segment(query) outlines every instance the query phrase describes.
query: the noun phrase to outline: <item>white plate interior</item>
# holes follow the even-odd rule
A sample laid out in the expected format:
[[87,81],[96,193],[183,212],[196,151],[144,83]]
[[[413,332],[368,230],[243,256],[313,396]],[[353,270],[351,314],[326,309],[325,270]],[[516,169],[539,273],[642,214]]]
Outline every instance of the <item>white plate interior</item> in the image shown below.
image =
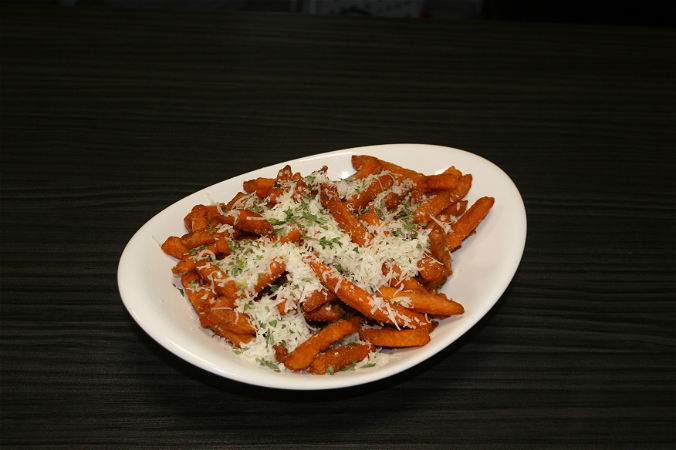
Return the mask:
[[[341,388],[375,381],[403,371],[425,360],[454,342],[481,319],[493,306],[504,292],[514,275],[523,254],[526,236],[526,212],[521,196],[511,179],[496,165],[474,154],[453,148],[418,144],[391,144],[334,151],[277,164],[235,177],[199,191],[170,206],[155,216],[136,232],[122,254],[118,269],[118,284],[122,300],[135,321],[157,342],[179,357],[201,368],[224,377],[249,384],[281,389],[310,390]],[[399,358],[382,367],[320,376],[294,373],[277,373],[265,367],[253,365],[237,357],[223,340],[213,337],[211,332],[200,327],[197,315],[188,301],[175,286],[181,282],[172,276],[171,269],[176,261],[161,250],[159,245],[169,236],[184,235],[183,218],[195,204],[229,200],[242,189],[243,181],[259,177],[274,177],[284,165],[290,164],[293,170],[306,175],[326,164],[330,179],[344,178],[354,172],[350,159],[352,154],[368,154],[426,174],[437,174],[452,166],[473,175],[473,185],[467,198],[470,203],[483,196],[495,197],[495,206],[478,227],[476,234],[467,238],[464,245],[453,253],[454,274],[444,286],[443,292],[464,306],[466,314],[442,321],[432,334],[432,342],[421,348],[395,350]]]

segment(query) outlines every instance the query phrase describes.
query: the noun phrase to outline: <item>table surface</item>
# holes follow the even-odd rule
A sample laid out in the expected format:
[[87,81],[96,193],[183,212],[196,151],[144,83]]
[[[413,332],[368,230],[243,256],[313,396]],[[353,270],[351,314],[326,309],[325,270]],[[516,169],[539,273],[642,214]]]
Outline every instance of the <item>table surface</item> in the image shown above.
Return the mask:
[[[676,426],[675,287],[675,106],[676,44],[674,29],[553,24],[316,17],[298,15],[8,7],[2,7],[1,250],[1,443],[8,448],[256,448],[265,445],[286,449],[332,445],[345,448],[674,448]],[[250,170],[298,157],[349,147],[405,142],[443,145],[471,151],[497,164],[513,179],[524,199],[528,217],[528,240],[519,270],[497,305],[467,334],[433,358],[401,374],[364,386],[322,392],[294,392],[246,386],[193,367],[154,342],[133,320],[121,301],[115,278],[120,255],[133,233],[159,211],[194,191]]]

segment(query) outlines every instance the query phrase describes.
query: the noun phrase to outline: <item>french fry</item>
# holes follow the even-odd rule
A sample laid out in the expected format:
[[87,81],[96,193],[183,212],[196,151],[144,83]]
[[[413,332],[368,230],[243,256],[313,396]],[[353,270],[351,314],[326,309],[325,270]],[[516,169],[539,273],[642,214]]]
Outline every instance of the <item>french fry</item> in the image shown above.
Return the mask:
[[290,312],[296,309],[297,305],[297,299],[294,298],[284,297],[281,303],[278,303],[277,306],[278,311],[281,315],[285,315]]
[[276,204],[278,198],[283,195],[288,186],[285,186],[293,180],[293,173],[290,166],[288,164],[279,171],[277,176],[273,184],[267,192],[268,205],[272,205]]
[[223,210],[218,213],[226,212],[231,210],[235,208],[235,204],[236,206],[241,200],[247,196],[248,195],[242,192],[238,192],[232,200],[220,208]]
[[379,322],[391,324],[398,327],[411,328],[429,327],[430,323],[423,315],[409,309],[387,303],[368,293],[346,279],[335,269],[327,265],[318,258],[312,255],[307,255],[304,260],[313,270],[323,283],[341,300],[367,317],[373,318]]
[[215,333],[233,343],[236,347],[241,348],[246,344],[254,340],[255,336],[251,334],[247,334],[237,333],[230,330],[220,324],[213,324],[208,327]]
[[426,253],[421,260],[417,264],[420,274],[425,280],[432,281],[439,280],[448,276],[449,273],[443,263],[442,263],[430,255]]
[[221,215],[214,216],[214,219],[218,220],[219,222],[227,224],[241,230],[251,232],[260,235],[270,235],[273,231],[273,226],[264,218],[259,214],[252,211],[241,209],[233,209]]
[[361,246],[365,245],[370,241],[372,237],[364,225],[359,220],[345,205],[341,200],[335,185],[324,183],[321,186],[321,192],[320,197],[322,206],[329,211],[342,229],[350,236],[351,240]]
[[178,237],[174,236],[169,236],[161,246],[161,248],[165,253],[178,259],[181,259],[183,255],[191,249]]
[[293,200],[298,203],[302,203],[303,199],[310,196],[311,192],[307,184],[303,179],[297,181],[294,190],[293,196]]
[[[200,258],[197,251],[194,249],[190,249],[192,250],[183,254],[181,260],[172,268],[172,272],[177,275],[191,271],[196,269],[197,262]],[[219,253],[218,248],[216,243],[205,246],[204,251],[213,254]]]
[[365,343],[351,343],[331,349],[319,354],[313,361],[308,369],[310,373],[317,374],[335,373],[355,362],[359,362],[366,358],[375,348],[370,342]]
[[309,312],[304,310],[303,314],[306,321],[329,322],[336,322],[344,318],[345,314],[345,310],[337,303],[328,303]]
[[261,199],[265,198],[269,190],[273,185],[276,179],[259,177],[259,178],[254,179],[243,182],[243,188],[247,194],[254,193]]
[[439,226],[435,225],[429,235],[430,245],[430,250],[435,259],[443,264],[446,270],[448,275],[452,274],[452,258],[450,250],[449,251],[446,232]]
[[184,253],[188,252],[192,249],[207,245],[213,244],[220,240],[228,239],[233,237],[233,234],[228,231],[218,231],[216,228],[210,227],[199,229],[184,235],[180,239],[182,243],[188,248]]
[[399,267],[390,265],[386,263],[382,268],[384,274],[389,275],[392,271],[393,275],[390,285],[402,290],[418,292],[427,292],[423,285],[414,278],[410,278],[402,276],[401,270]]
[[284,360],[287,356],[289,352],[287,348],[283,345],[279,344],[275,344],[273,347],[275,354],[275,359],[280,362]]
[[468,193],[472,186],[473,178],[471,174],[465,174],[458,179],[456,186],[452,189],[453,193],[451,200],[451,204],[452,204],[464,198]]
[[394,182],[394,178],[388,173],[375,177],[364,189],[354,193],[345,200],[345,206],[350,210],[354,212],[358,212],[370,202],[379,194],[383,192],[392,186]]
[[390,327],[379,329],[359,329],[359,335],[360,339],[370,342],[374,345],[382,347],[395,347],[399,348],[424,346],[431,341],[429,332],[425,329],[399,330]]
[[454,175],[457,179],[461,178],[463,176],[462,172],[453,166],[451,166],[442,173],[446,174],[448,173]]
[[447,238],[448,244],[448,248],[452,251],[456,248],[461,245],[463,240],[472,232],[485,217],[493,205],[495,201],[493,197],[483,197],[479,199],[452,225],[453,233],[449,233]]
[[226,308],[212,308],[200,315],[200,322],[203,327],[208,328],[214,325],[217,325],[238,334],[252,335],[256,333],[256,329],[251,322],[250,317],[246,314],[242,313]]
[[277,257],[272,260],[267,268],[263,271],[259,273],[255,285],[252,290],[247,291],[248,296],[253,296],[277,279],[285,272],[286,268],[285,261],[281,257]]
[[207,214],[208,210],[206,206],[200,204],[193,207],[191,211],[184,219],[184,223],[187,230],[191,231],[207,227],[208,223]]
[[449,173],[443,173],[441,174],[428,176],[428,189],[435,190],[448,190],[453,188],[456,186],[458,179],[456,175]]
[[396,208],[400,203],[402,198],[403,197],[393,192],[389,192],[383,199],[383,206],[389,211],[396,209]]
[[366,155],[352,155],[351,160],[352,165],[357,172],[349,177],[352,179],[362,179],[368,177],[369,175],[376,174],[381,168],[378,159],[374,157]]
[[210,282],[218,293],[230,299],[237,299],[242,293],[235,280],[218,267],[213,264],[209,259],[201,259],[196,266],[196,271],[203,280]]
[[327,303],[337,299],[337,297],[334,293],[327,289],[318,289],[311,293],[306,299],[303,304],[303,308],[305,312],[310,312],[314,310]]
[[412,218],[416,223],[427,223],[444,209],[451,205],[454,194],[452,190],[445,190],[431,196],[422,203],[420,204]]
[[410,169],[404,168],[393,163],[381,160],[378,161],[383,170],[391,172],[401,182],[409,181],[414,184],[414,189],[419,189],[424,190],[428,189],[428,178],[424,175]]
[[459,315],[464,313],[464,307],[458,303],[449,299],[443,294],[433,294],[418,292],[411,292],[399,291],[393,287],[383,286],[379,292],[384,299],[391,301],[398,299],[400,303],[420,313],[447,316]]
[[184,288],[185,293],[196,312],[200,315],[208,311],[211,307],[211,302],[216,298],[217,294],[208,286],[202,286],[200,276],[193,270],[185,273],[181,276],[181,282]]
[[459,200],[448,207],[442,211],[441,210],[440,216],[445,216],[458,217],[462,215],[465,211],[468,204],[468,200]]
[[270,241],[272,244],[276,243],[280,243],[280,244],[297,242],[301,239],[303,234],[303,230],[296,224],[292,224],[285,227],[283,234],[277,233],[270,237]]
[[216,308],[220,309],[224,308],[229,309],[235,309],[237,305],[236,300],[231,298],[226,297],[221,295],[216,298],[211,305],[211,308]]
[[372,227],[376,227],[376,228],[380,226],[382,222],[375,212],[372,210],[368,210],[368,211],[364,213],[359,216],[359,219],[367,225]]
[[336,322],[322,329],[298,346],[281,360],[285,367],[291,370],[300,370],[309,366],[319,353],[326,349],[332,344],[342,338],[357,331],[361,323],[361,319],[356,317],[351,319]]

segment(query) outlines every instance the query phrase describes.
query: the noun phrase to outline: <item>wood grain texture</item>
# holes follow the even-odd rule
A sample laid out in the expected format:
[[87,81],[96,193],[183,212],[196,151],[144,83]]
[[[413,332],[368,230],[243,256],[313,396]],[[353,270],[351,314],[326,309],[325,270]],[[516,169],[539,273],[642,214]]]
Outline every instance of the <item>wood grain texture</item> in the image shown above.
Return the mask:
[[[344,448],[674,448],[676,412],[675,306],[676,283],[675,36],[674,29],[486,22],[462,22],[82,9],[1,7],[1,174],[0,443],[7,448],[310,448],[328,445]],[[517,275],[494,309],[472,330],[440,354],[403,374],[366,386],[316,393],[297,393],[248,387],[207,373],[176,358],[149,338],[126,312],[117,291],[116,272],[120,254],[132,234],[158,211],[197,189],[263,166],[315,153],[356,146],[399,142],[438,144],[469,150],[498,164],[512,177],[525,200],[529,224],[527,247]]]

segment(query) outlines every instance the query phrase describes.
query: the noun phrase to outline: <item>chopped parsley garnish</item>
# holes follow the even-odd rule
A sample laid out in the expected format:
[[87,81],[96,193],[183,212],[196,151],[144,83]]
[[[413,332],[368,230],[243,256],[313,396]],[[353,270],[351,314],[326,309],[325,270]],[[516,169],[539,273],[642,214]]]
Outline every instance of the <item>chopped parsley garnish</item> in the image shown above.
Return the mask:
[[277,365],[267,360],[262,359],[260,358],[256,358],[256,361],[262,366],[268,367],[276,372],[280,372],[281,371]]

